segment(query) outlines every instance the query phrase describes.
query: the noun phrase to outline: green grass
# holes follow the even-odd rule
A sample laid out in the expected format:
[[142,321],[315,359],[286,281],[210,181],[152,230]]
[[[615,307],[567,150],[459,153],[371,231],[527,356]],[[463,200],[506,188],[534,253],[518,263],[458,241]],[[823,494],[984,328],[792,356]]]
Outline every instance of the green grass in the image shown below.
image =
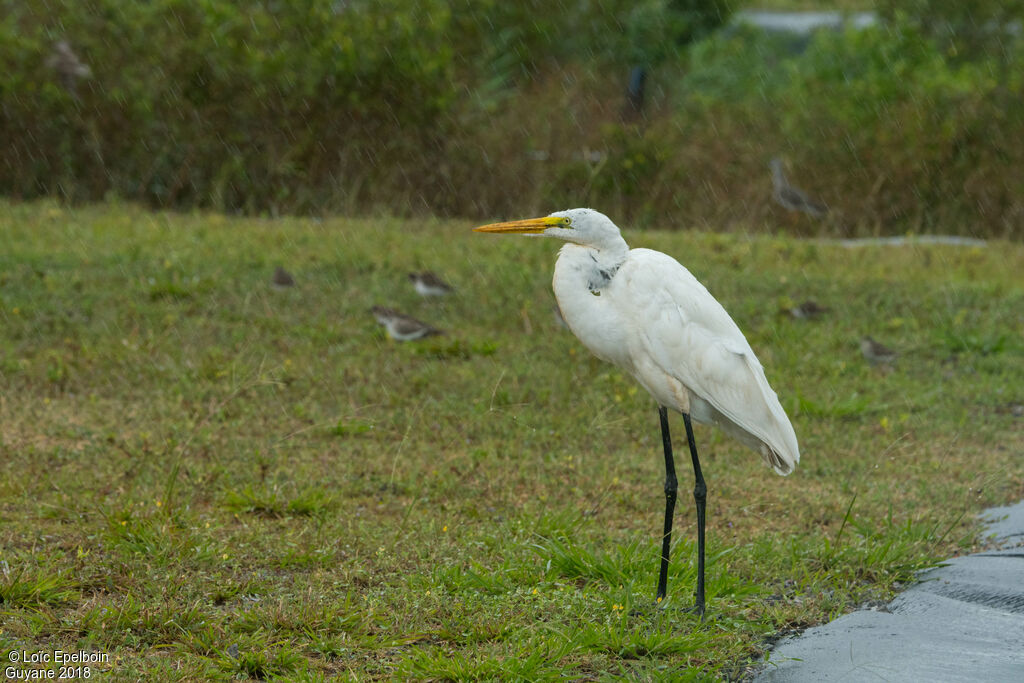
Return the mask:
[[[680,258],[731,312],[757,351],[797,430],[804,458],[794,475],[780,479],[723,434],[696,426],[709,487],[708,619],[703,625],[683,609],[693,600],[694,515],[686,495],[680,501],[668,601],[653,607],[663,500],[659,423],[651,400],[619,371],[594,359],[552,319],[549,285],[556,242],[474,235],[466,223],[383,219],[269,220],[150,213],[125,205],[70,209],[44,204],[0,206],[0,586],[0,652],[86,648],[111,653],[108,680],[283,679],[697,679],[741,677],[777,635],[827,620],[870,600],[887,599],[917,571],[978,542],[974,511],[1024,496],[1024,431],[1013,407],[1024,402],[1023,247],[1005,242],[970,250],[928,246],[852,250],[782,238],[626,231],[631,244],[664,250]],[[386,340],[366,309],[376,303],[395,306],[449,331],[445,337],[405,346]],[[406,271],[437,268],[459,289],[447,302],[423,302],[407,286]],[[892,369],[869,367],[859,355],[857,340],[867,332],[903,353]],[[781,311],[808,297],[833,309],[820,322],[793,321]],[[296,288],[275,292],[268,281],[278,262],[296,274]],[[689,489],[681,420],[674,422],[684,492]]]

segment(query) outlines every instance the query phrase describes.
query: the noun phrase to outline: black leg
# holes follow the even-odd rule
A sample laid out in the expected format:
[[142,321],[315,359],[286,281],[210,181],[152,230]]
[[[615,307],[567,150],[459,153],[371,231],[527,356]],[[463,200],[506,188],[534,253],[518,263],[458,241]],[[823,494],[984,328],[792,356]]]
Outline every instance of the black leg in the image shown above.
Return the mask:
[[665,484],[664,488],[666,499],[662,553],[657,593],[658,602],[665,598],[666,594],[673,514],[677,493],[677,482],[666,408],[660,405],[659,412],[663,442],[666,473]]
[[698,614],[703,618],[705,607],[705,524],[707,489],[701,470],[691,423],[689,415],[683,414],[695,477],[694,497],[697,511],[698,533],[698,571],[695,608]]

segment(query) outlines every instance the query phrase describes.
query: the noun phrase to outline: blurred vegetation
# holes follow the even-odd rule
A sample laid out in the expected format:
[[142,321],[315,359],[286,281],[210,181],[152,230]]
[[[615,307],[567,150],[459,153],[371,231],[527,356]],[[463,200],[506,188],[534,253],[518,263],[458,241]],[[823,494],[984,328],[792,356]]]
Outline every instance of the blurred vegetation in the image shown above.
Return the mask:
[[[884,24],[863,30],[820,31],[810,38],[774,35],[735,25],[722,28],[732,6],[722,0],[568,1],[309,0],[299,12],[290,3],[164,0],[141,3],[95,0],[30,3],[0,0],[0,191],[18,199],[50,194],[77,202],[119,196],[173,209],[197,206],[249,213],[425,213],[482,218],[543,213],[568,206],[593,205],[620,219],[666,227],[693,226],[843,235],[932,231],[1020,238],[1024,233],[1024,114],[1019,95],[1024,79],[1021,32],[1006,29],[1024,15],[1021,3],[982,2],[968,12],[952,0],[921,0],[908,4],[879,0]],[[824,223],[793,216],[771,203],[766,161],[777,154],[787,158],[793,182],[827,203],[833,211]],[[60,81],[50,56],[58,40],[67,40],[92,73],[71,88]],[[646,106],[639,114],[625,103],[626,76],[635,65],[648,68]]]
[[1008,29],[1019,33],[1022,28],[1018,25],[1013,29],[1014,22],[1019,22],[1024,14],[1024,0],[975,0],[968,3],[957,0],[876,0],[880,16],[887,21],[906,21],[916,26],[953,56],[976,57],[984,53],[999,58],[1007,58],[1013,42],[1007,43],[1006,34]]

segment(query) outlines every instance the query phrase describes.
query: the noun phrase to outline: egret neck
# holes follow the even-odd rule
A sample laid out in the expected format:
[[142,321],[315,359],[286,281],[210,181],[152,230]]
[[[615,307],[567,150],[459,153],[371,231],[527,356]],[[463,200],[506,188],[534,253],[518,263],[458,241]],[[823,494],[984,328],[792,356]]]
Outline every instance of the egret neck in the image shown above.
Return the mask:
[[569,242],[561,247],[554,271],[552,285],[566,323],[576,336],[588,340],[587,346],[600,358],[609,362],[632,365],[624,355],[626,344],[622,331],[625,326],[617,311],[602,295],[616,286],[616,275],[628,256],[629,246],[619,235],[615,235],[599,248],[583,246]]

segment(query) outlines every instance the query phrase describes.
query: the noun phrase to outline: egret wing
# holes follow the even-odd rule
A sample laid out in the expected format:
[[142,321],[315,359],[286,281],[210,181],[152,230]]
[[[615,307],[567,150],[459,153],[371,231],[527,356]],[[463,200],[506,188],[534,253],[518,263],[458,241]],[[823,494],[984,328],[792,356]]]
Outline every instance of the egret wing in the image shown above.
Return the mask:
[[790,422],[765,376],[763,368],[740,330],[725,310],[687,269],[669,256],[649,250],[635,250],[638,258],[631,258],[629,271],[620,273],[626,281],[624,291],[636,293],[631,307],[640,347],[633,354],[642,353],[663,372],[675,378],[691,391],[691,416],[703,422],[713,422],[758,452],[781,474],[788,474],[799,460],[798,444]]

